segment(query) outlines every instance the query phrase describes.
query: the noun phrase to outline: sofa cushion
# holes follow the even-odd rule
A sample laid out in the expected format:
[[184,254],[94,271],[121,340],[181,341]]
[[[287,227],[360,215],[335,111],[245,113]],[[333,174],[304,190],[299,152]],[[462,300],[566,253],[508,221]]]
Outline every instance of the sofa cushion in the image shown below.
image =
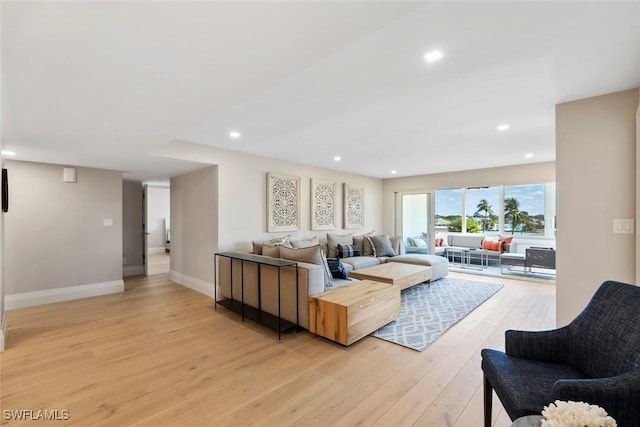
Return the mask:
[[492,251],[502,252],[503,246],[502,242],[498,241],[494,241],[486,239],[482,241],[482,249]]
[[376,236],[367,236],[367,238],[371,244],[373,248],[373,256],[375,257],[396,256],[397,254],[393,249],[390,239],[388,235],[380,235]]
[[342,286],[354,284],[354,283],[358,282],[358,280],[349,278],[343,279],[334,278],[332,284],[332,288],[334,289]]
[[396,253],[398,255],[402,255],[406,253],[406,248],[405,243],[401,236],[393,236],[395,237],[390,237],[391,244],[393,249]]
[[342,262],[351,266],[353,270],[356,270],[377,265],[381,263],[379,259],[374,257],[364,256],[356,256],[358,257],[342,258]]
[[428,266],[432,268],[432,280],[436,280],[448,275],[449,270],[448,265],[448,260],[443,257],[435,255],[415,254],[407,254],[388,258],[386,262],[396,262]]
[[448,234],[448,242],[449,246],[461,247],[472,248],[476,248],[478,249],[482,247],[482,241],[484,240],[485,236],[481,234],[467,234],[469,235],[461,234]]
[[512,236],[507,236],[499,235],[498,238],[502,245],[502,250],[503,252],[507,250],[507,246],[512,243],[512,241],[514,237]]
[[263,244],[262,247],[262,255],[275,258],[279,258],[280,256],[280,246],[282,245],[267,244]]
[[280,256],[284,259],[295,261],[305,262],[318,265],[323,267],[325,271],[325,280],[324,278],[325,287],[331,287],[331,281],[332,277],[325,257],[320,245],[304,248],[290,248],[282,246],[280,248]]
[[413,238],[414,246],[419,247],[427,247],[427,243],[421,238]]
[[262,255],[262,248],[264,244],[278,245],[282,245],[291,247],[289,240],[290,240],[290,235],[274,238],[270,240],[264,241],[252,241],[253,250],[252,252],[253,254]]
[[348,279],[348,273],[343,264],[339,258],[327,258],[328,265],[333,278],[344,279]]
[[358,246],[361,255],[369,256],[373,255],[373,250],[370,243],[366,238],[367,236],[371,236],[375,235],[375,230],[357,236],[353,236],[353,244]]
[[337,258],[341,258],[356,257],[361,255],[360,251],[356,245],[343,244],[339,243],[337,249]]
[[337,257],[337,246],[339,243],[342,244],[349,245],[353,244],[353,237],[351,233],[341,235],[335,234],[327,233],[327,256],[331,258]]
[[303,239],[293,240],[290,241],[292,247],[295,248],[304,248],[314,246],[319,244],[318,238],[317,236],[314,236]]

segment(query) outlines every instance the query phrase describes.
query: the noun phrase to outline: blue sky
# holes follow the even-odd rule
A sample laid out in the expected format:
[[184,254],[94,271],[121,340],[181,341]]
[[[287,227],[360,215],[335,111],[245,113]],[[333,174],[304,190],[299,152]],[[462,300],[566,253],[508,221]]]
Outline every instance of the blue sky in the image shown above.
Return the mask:
[[[505,198],[514,197],[520,202],[520,211],[526,211],[531,215],[544,214],[544,184],[531,184],[525,185],[505,186]],[[436,214],[441,215],[458,215],[461,211],[461,189],[448,189],[446,190],[436,190],[435,196],[436,210]],[[481,199],[487,199],[492,207],[494,214],[499,214],[499,191],[497,185],[496,187],[482,188],[475,190],[467,190],[467,215],[473,215],[477,209],[476,207]]]

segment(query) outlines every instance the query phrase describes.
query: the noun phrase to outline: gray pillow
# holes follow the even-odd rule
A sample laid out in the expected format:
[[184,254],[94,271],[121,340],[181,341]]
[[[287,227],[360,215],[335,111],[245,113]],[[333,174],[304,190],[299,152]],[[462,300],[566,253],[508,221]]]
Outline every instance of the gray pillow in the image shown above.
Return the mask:
[[279,237],[266,241],[252,241],[253,249],[252,253],[255,254],[262,255],[262,249],[263,245],[267,244],[276,245],[282,245],[291,247],[289,242],[290,234],[285,236]]
[[326,258],[322,250],[320,245],[303,248],[289,248],[284,246],[280,246],[280,257],[287,260],[310,263],[322,266],[324,271],[324,283],[326,288],[331,287],[332,283],[332,278]]
[[353,239],[353,244],[357,246],[361,255],[369,256],[373,255],[373,250],[369,242],[366,237],[375,235],[375,229],[369,232],[362,235],[354,236]]
[[296,240],[291,240],[291,244],[293,248],[304,248],[314,246],[319,244],[319,242],[317,236],[313,236],[308,238]]
[[337,247],[338,243],[348,245],[354,244],[353,243],[352,233],[342,235],[334,234],[327,233],[327,256],[331,258],[337,258]]
[[390,237],[390,239],[391,245],[394,251],[398,255],[403,255],[406,253],[406,249],[404,241],[401,236],[396,236],[394,237]]
[[419,247],[427,247],[427,243],[423,239],[419,238],[415,238],[414,241],[414,246]]
[[392,247],[391,242],[389,236],[385,235],[380,235],[378,236],[367,236],[367,241],[368,239],[373,248],[373,256],[375,257],[396,256],[397,254]]

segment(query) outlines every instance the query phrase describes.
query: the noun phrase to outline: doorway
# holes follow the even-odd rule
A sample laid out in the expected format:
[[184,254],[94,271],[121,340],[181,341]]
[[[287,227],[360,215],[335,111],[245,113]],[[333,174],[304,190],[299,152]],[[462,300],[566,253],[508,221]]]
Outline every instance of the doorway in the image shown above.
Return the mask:
[[[402,236],[407,246],[407,252],[429,253],[433,253],[433,235],[431,215],[431,193],[424,191],[416,191],[414,192],[402,192],[396,193],[396,233]],[[424,247],[416,247],[409,243],[415,240],[426,246]]]
[[146,275],[167,274],[170,269],[170,231],[171,227],[170,218],[170,188],[169,184],[155,184],[144,184],[143,189],[143,246],[144,250],[143,257]]

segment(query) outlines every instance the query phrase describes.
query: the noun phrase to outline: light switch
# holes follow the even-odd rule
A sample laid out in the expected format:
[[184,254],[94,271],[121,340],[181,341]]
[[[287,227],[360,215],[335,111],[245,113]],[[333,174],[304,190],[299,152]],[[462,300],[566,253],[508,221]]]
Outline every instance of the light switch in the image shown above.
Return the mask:
[[106,227],[113,227],[113,219],[104,219],[103,222],[103,226]]
[[634,219],[613,219],[613,230],[614,234],[634,234]]

